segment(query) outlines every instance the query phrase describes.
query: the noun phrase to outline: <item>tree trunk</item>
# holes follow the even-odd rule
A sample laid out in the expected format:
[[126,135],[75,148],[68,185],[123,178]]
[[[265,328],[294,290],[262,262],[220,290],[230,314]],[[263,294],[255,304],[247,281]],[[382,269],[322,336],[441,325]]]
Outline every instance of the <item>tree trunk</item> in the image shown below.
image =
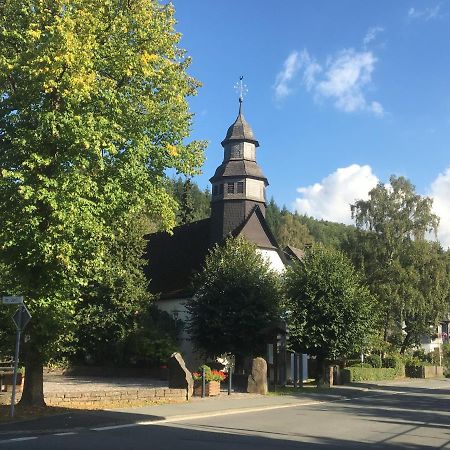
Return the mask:
[[22,406],[45,406],[43,387],[43,364],[41,356],[39,353],[34,353],[31,349],[25,353],[25,372],[24,387],[21,399],[19,403]]
[[325,368],[326,370],[325,358],[321,356],[317,356],[316,361],[317,359],[317,376],[316,383],[317,387],[324,387],[325,381],[326,383],[326,379]]
[[411,334],[409,333],[407,333],[403,341],[401,346],[400,353],[401,354],[403,355],[408,347],[409,347],[411,339]]

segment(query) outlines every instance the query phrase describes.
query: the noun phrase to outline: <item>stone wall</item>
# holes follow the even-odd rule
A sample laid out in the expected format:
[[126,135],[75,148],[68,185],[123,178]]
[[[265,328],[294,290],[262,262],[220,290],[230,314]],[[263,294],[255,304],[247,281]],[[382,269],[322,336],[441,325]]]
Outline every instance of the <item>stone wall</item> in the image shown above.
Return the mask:
[[181,402],[186,400],[186,390],[182,389],[158,388],[151,388],[147,389],[123,389],[99,391],[81,392],[50,392],[45,395],[45,401],[48,406],[64,406],[69,407],[73,404],[82,404],[88,406],[100,406],[118,402],[122,405],[128,403],[131,405],[136,403],[149,401],[156,402]]
[[413,378],[426,378],[443,377],[443,367],[439,366],[406,366],[406,376]]

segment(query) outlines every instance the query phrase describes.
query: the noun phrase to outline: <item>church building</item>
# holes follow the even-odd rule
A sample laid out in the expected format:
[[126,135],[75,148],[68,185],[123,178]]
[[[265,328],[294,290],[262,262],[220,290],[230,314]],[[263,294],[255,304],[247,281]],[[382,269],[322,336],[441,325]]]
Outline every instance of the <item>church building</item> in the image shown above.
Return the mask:
[[[274,270],[282,272],[289,259],[296,256],[291,252],[286,253],[281,250],[265,219],[266,205],[266,189],[269,183],[256,161],[256,155],[259,143],[243,114],[242,95],[239,99],[239,110],[237,118],[229,128],[221,144],[223,148],[223,160],[210,179],[212,185],[211,214],[209,218],[174,228],[172,235],[164,232],[155,233],[148,237],[148,245],[146,273],[150,281],[150,291],[161,294],[157,306],[176,318],[187,320],[185,303],[194,293],[191,288],[191,281],[194,274],[201,270],[208,251],[216,244],[220,245],[228,236],[242,236],[250,242],[256,245],[258,251],[267,258]],[[195,364],[192,356],[194,352],[186,334],[182,337],[181,352],[188,366]]]

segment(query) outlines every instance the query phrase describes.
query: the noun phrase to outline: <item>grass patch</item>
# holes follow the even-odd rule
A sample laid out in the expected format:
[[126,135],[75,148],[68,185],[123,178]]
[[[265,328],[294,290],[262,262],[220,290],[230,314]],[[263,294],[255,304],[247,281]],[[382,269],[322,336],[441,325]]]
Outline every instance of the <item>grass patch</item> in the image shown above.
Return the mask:
[[293,386],[280,386],[274,391],[272,386],[271,389],[267,395],[280,396],[287,395],[292,396],[310,394],[315,394],[323,392],[329,392],[331,388],[323,388],[325,387],[317,388],[315,382],[310,382],[306,383],[301,387],[294,388]]

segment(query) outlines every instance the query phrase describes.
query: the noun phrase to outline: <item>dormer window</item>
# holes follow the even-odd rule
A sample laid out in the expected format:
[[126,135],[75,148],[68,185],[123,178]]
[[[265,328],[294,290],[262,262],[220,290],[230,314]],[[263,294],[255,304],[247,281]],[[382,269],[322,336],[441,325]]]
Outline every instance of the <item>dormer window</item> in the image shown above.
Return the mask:
[[213,196],[214,196],[218,195],[219,191],[219,189],[217,185],[213,185],[212,192]]
[[237,182],[237,193],[240,194],[244,193],[244,182]]
[[224,192],[224,186],[225,185],[221,184],[219,186],[219,195],[223,194]]
[[227,183],[227,193],[230,194],[234,194],[235,190],[235,188],[234,183]]

